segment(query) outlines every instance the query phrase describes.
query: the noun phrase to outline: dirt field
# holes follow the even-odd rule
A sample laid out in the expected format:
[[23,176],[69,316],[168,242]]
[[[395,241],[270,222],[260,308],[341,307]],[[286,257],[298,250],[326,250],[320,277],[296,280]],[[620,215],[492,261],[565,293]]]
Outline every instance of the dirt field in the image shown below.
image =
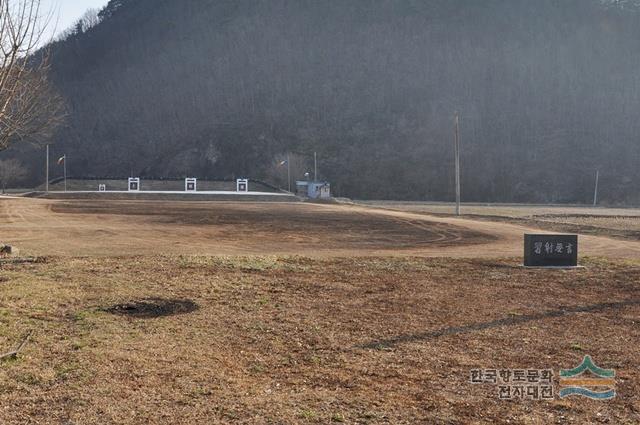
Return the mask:
[[[491,258],[522,256],[522,233],[539,231],[532,227],[505,223],[426,215],[419,213],[370,208],[356,205],[329,205],[298,203],[258,203],[147,201],[93,201],[89,200],[61,201],[34,199],[0,199],[1,236],[21,249],[23,255],[54,255],[91,256],[179,254],[240,255],[261,255],[268,254],[326,256],[410,256]],[[581,239],[581,252],[585,255],[615,258],[640,258],[640,242],[585,235]]]
[[[640,241],[640,208],[620,208],[598,207],[513,205],[487,205],[471,204],[462,206],[463,216],[468,218],[492,220],[539,228],[551,231],[602,235],[622,239]],[[368,201],[360,204],[373,207],[416,213],[433,214],[451,216],[454,211],[454,205],[442,203],[400,202],[388,201]]]
[[422,217],[382,214],[366,210],[339,206],[297,203],[257,203],[150,201],[56,201],[32,199],[0,199],[0,217],[3,237],[22,249],[23,254],[44,255],[127,255],[169,253],[200,254],[266,254],[359,255],[389,252],[410,253],[418,250],[451,247],[457,249],[469,245],[490,242],[497,239],[490,234],[444,223],[428,222]]
[[[581,237],[582,269],[553,271],[521,268],[522,232],[535,230],[521,225],[352,206],[311,204],[60,201],[0,198],[0,239],[19,248],[20,254],[0,260],[0,352],[10,351],[32,332],[18,358],[0,361],[0,423],[5,424],[416,424],[491,424],[640,423],[640,295],[640,242],[589,235]],[[499,400],[497,385],[470,383],[472,369],[553,369],[555,398],[548,400]],[[557,397],[559,370],[576,367],[589,354],[600,367],[615,370],[616,398],[607,402]]]

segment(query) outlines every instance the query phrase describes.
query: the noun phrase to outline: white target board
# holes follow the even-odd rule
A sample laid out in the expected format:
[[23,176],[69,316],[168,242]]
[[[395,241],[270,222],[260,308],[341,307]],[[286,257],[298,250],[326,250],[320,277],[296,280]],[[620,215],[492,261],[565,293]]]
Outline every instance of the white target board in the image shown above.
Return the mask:
[[196,192],[197,190],[197,179],[195,178],[186,178],[185,181],[185,192]]
[[106,190],[106,185],[104,184],[99,184],[99,192],[105,192]]
[[128,191],[131,192],[136,192],[140,191],[140,178],[129,178],[128,181]]
[[247,192],[249,191],[248,180],[249,179],[237,179],[236,191],[239,192]]

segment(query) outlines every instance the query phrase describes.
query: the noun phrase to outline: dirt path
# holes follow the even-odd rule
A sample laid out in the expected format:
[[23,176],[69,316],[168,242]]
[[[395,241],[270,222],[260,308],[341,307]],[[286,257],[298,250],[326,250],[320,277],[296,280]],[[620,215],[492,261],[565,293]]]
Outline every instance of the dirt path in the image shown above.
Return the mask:
[[[142,201],[58,201],[34,199],[0,198],[0,239],[19,248],[23,254],[85,256],[143,255],[164,253],[221,255],[280,254],[320,256],[343,256],[402,255],[437,257],[485,257],[522,256],[522,234],[536,230],[510,224],[441,217],[349,205],[325,205],[294,203],[257,203]],[[640,243],[593,236],[582,236],[581,241],[582,255],[622,258],[640,258]]]
[[[495,236],[497,240],[478,246],[453,246],[445,248],[437,248],[441,255],[455,257],[485,257],[518,256],[522,255],[522,242],[524,233],[553,233],[530,227],[500,222],[482,221],[459,218],[426,215],[422,213],[414,213],[391,210],[376,209],[375,213],[405,219],[417,220],[421,219],[433,223],[442,223],[481,233]],[[581,251],[583,255],[608,257],[613,258],[631,258],[640,259],[640,242],[617,240],[602,236],[580,235]],[[366,211],[370,213],[374,213],[370,208],[358,206],[349,206],[348,208],[354,211]]]

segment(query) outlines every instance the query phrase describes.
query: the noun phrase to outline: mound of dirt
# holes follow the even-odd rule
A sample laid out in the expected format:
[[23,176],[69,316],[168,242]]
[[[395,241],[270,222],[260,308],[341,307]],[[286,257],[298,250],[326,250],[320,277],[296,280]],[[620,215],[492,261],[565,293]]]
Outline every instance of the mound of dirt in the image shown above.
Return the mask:
[[118,304],[104,309],[104,311],[114,314],[144,319],[190,313],[199,308],[197,304],[190,300],[165,299],[157,298],[149,298],[147,299],[121,304]]

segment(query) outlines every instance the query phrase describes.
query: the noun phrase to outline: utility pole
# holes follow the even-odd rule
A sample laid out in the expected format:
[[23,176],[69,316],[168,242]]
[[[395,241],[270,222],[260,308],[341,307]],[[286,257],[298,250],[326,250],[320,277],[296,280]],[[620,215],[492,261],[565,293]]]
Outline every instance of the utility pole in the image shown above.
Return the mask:
[[597,206],[598,197],[599,181],[599,170],[596,170],[595,188],[593,204],[594,207]]
[[288,191],[291,192],[291,184],[290,165],[290,153],[287,153],[287,167],[288,185]]
[[317,152],[314,152],[314,181],[317,182]]
[[46,147],[46,167],[45,174],[46,178],[45,187],[45,192],[48,193],[49,191],[49,144],[47,144]]
[[66,153],[64,156],[63,168],[64,170],[64,191],[67,192],[67,162]]
[[455,158],[455,174],[456,196],[456,215],[459,216],[461,212],[460,209],[461,196],[460,177],[460,147],[459,124],[459,115],[457,111],[456,111],[454,116],[455,130],[454,144]]

